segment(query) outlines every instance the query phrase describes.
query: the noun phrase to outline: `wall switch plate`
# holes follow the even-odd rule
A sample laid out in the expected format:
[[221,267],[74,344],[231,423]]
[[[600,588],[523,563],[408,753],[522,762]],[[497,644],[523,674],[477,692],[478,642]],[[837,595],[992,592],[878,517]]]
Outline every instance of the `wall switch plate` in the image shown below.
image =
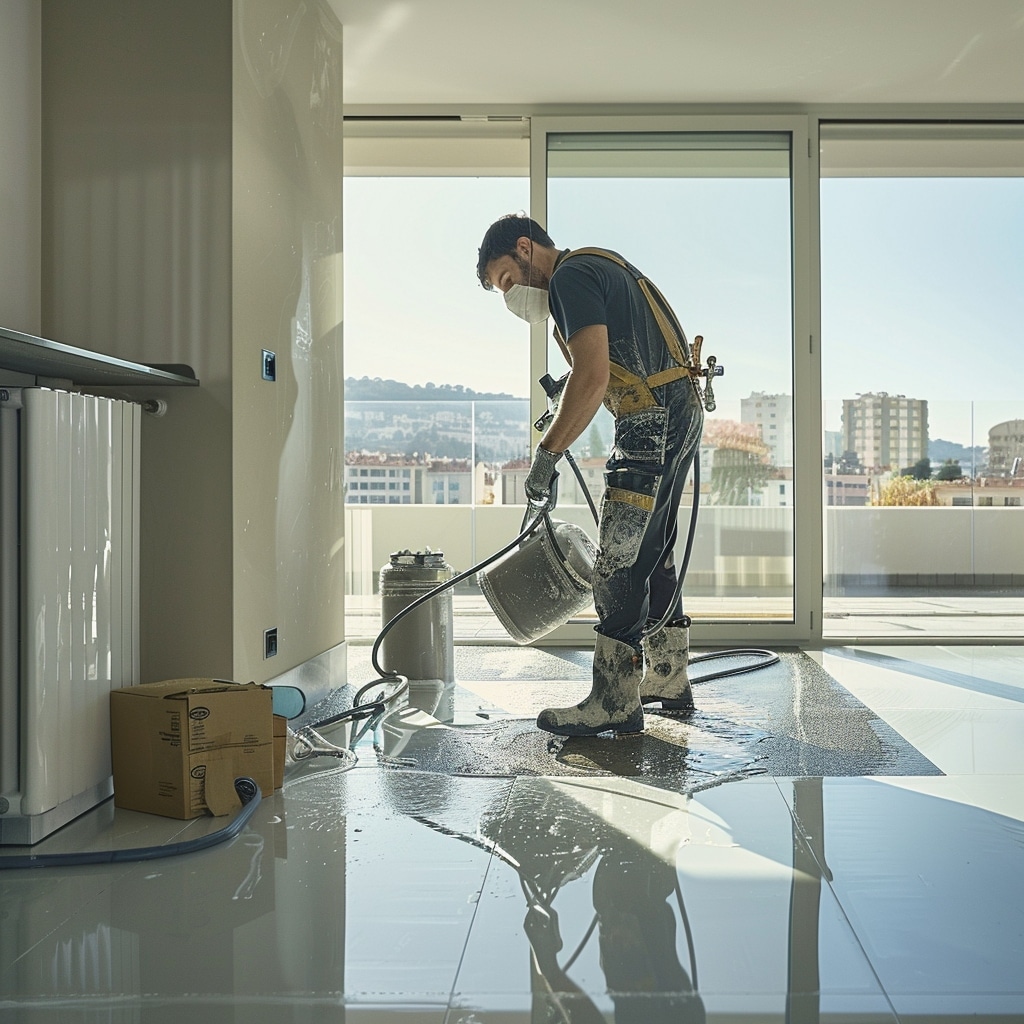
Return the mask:
[[264,349],[262,352],[262,379],[269,381],[276,381],[276,353]]
[[277,655],[278,651],[278,632],[276,627],[264,631],[264,658],[267,659]]

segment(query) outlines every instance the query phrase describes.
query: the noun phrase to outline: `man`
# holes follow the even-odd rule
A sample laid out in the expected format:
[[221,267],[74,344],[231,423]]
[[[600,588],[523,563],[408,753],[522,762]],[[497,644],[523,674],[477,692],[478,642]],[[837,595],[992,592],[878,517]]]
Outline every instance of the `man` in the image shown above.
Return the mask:
[[[538,223],[524,216],[508,215],[490,226],[480,247],[477,274],[484,288],[503,292],[508,309],[532,324],[553,317],[556,339],[571,369],[556,410],[538,446],[525,487],[528,499],[540,508],[550,500],[552,482],[560,456],[585,432],[602,402],[615,416],[615,443],[608,462],[599,525],[599,549],[592,580],[598,622],[591,694],[575,707],[546,709],[538,716],[538,727],[565,736],[638,733],[644,729],[643,704],[659,701],[665,710],[687,710],[693,707],[687,672],[689,620],[682,613],[673,556],[681,492],[701,436],[703,408],[687,342],[670,308],[654,286],[617,254],[607,250],[559,250]],[[666,627],[645,637],[646,628],[671,613]]]

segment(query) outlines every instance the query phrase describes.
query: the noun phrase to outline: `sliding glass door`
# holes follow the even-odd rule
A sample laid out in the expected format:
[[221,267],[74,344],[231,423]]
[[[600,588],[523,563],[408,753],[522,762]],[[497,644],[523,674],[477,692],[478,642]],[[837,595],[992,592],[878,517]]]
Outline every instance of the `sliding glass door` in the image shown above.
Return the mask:
[[[811,627],[799,600],[796,568],[796,488],[808,482],[795,456],[794,350],[797,273],[793,244],[796,177],[806,184],[806,159],[794,176],[794,140],[803,126],[765,121],[630,119],[621,126],[611,119],[534,120],[532,210],[560,248],[596,246],[617,251],[653,280],[674,308],[690,340],[702,335],[704,356],[714,354],[726,371],[715,383],[717,407],[707,415],[700,455],[699,515],[684,589],[684,604],[702,638],[804,637]],[[590,491],[599,498],[612,433],[611,416],[602,410],[576,454]],[[534,355],[555,378],[567,370],[558,347],[542,330],[534,339]],[[559,515],[594,528],[578,485],[565,491]],[[681,539],[685,537],[693,502],[692,477],[681,503]],[[579,631],[594,626],[592,610],[574,624]]]
[[825,635],[829,638],[1015,635],[1024,613],[1024,363],[1020,355],[1024,313],[1024,125],[823,122],[821,126],[821,235],[824,427],[825,557]]

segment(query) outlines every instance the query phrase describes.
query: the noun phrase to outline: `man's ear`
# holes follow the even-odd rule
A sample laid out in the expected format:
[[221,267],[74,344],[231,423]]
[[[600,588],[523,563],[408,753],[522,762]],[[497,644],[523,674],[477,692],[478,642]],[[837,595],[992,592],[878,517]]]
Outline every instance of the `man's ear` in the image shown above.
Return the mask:
[[521,236],[516,243],[516,251],[524,258],[528,259],[532,257],[532,249],[533,243],[527,236]]

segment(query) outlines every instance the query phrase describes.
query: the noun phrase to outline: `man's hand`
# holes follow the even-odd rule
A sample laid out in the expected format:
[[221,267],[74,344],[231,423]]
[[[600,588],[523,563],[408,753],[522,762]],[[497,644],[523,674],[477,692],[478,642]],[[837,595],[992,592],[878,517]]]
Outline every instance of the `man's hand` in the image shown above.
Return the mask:
[[563,453],[554,453],[549,451],[542,446],[538,445],[529,473],[524,486],[527,499],[531,504],[542,507],[548,504],[551,498],[552,487],[554,479],[557,474],[555,468]]

